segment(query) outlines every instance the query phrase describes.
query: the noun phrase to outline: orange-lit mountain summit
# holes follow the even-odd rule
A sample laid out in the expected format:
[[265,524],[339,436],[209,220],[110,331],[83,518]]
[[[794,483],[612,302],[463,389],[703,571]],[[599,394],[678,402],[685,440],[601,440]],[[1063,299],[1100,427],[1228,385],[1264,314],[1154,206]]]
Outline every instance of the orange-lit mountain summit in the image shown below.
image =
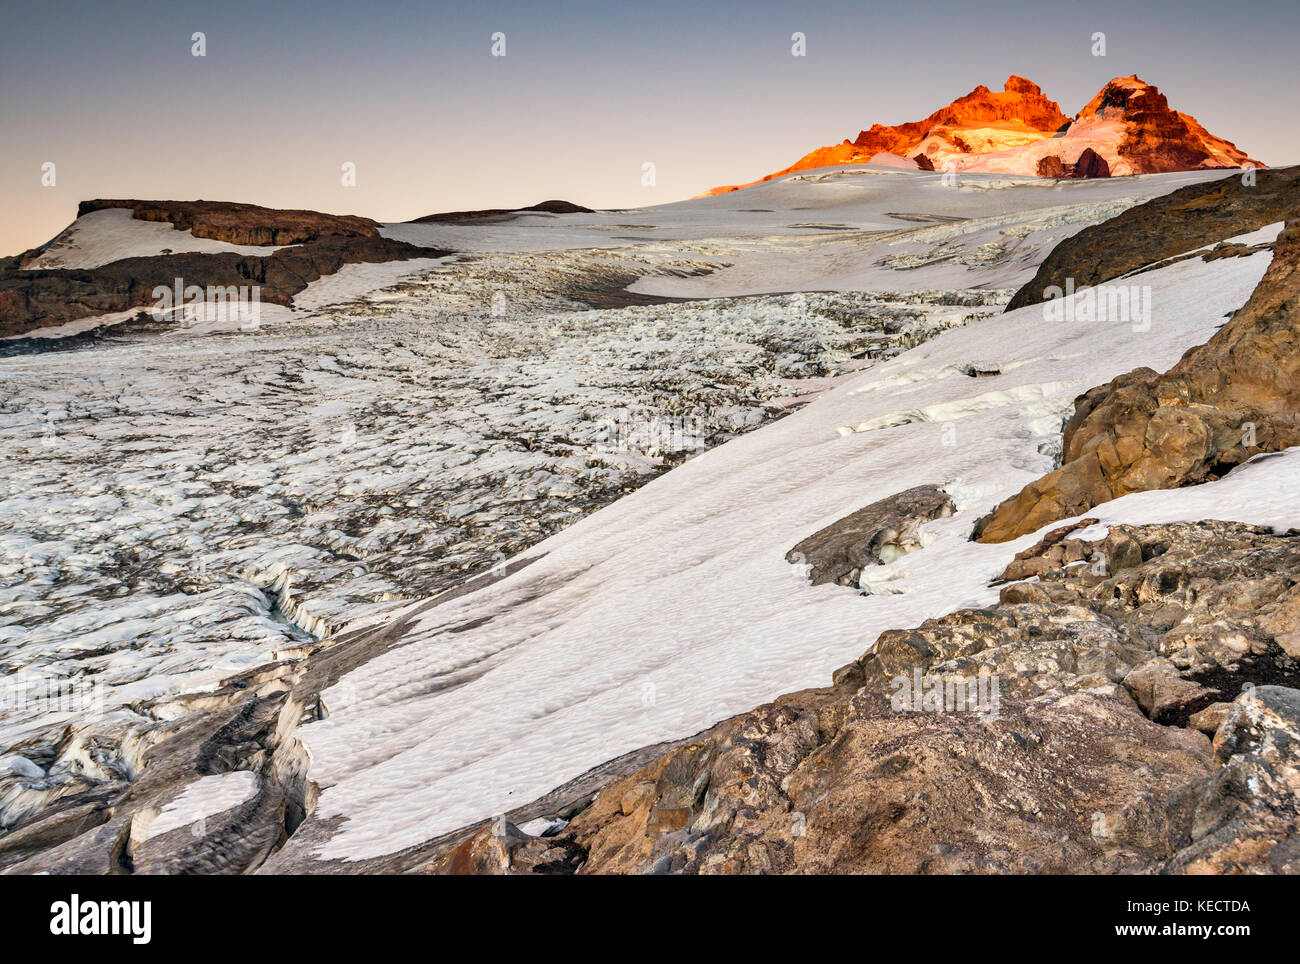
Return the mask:
[[706,194],[724,193],[804,170],[834,165],[872,163],[905,168],[1016,174],[1045,177],[1096,177],[1261,165],[1230,142],[1209,133],[1194,117],[1173,110],[1158,89],[1134,75],[1111,80],[1072,120],[1030,80],[1013,74],[998,93],[982,85],[921,120],[890,126],[876,124],[853,139],[812,151],[789,167],[747,184],[716,187]]

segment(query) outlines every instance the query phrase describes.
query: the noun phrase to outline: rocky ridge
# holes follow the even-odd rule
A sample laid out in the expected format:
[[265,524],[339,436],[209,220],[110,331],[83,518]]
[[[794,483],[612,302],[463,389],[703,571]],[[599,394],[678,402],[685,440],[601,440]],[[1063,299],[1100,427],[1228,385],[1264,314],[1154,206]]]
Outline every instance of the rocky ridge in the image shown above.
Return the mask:
[[1297,216],[1297,197],[1300,193],[1300,167],[1293,166],[1224,177],[1207,184],[1190,185],[1129,208],[1100,223],[1088,226],[1058,243],[1039,266],[1033,279],[1021,287],[1007,305],[1007,312],[1044,301],[1052,287],[1063,289],[1072,277],[1077,288],[1098,285],[1161,262]]
[[201,237],[242,245],[283,246],[266,254],[210,253],[186,252],[127,258],[89,269],[24,268],[41,254],[43,247],[0,260],[0,337],[15,336],[93,316],[121,312],[155,303],[154,287],[171,287],[178,277],[188,286],[259,286],[262,302],[286,306],[312,282],[347,265],[448,256],[448,250],[421,247],[379,236],[377,224],[368,219],[306,211],[285,211],[224,202],[97,200],[82,203],[78,217],[107,208],[130,208],[138,220],[165,221]]
[[[1176,487],[1216,479],[1253,456],[1300,445],[1300,344],[1300,222],[1293,198],[1286,199],[1286,226],[1275,243],[1272,264],[1248,301],[1208,343],[1190,350],[1164,375],[1140,367],[1080,396],[1064,429],[1062,466],[1028,486],[996,508],[975,527],[980,542],[1000,542],[1034,531],[1046,524],[1083,513],[1094,506],[1132,492]],[[1275,208],[1258,218],[1274,219],[1283,212]],[[1218,192],[1209,190],[1199,197],[1215,199]]]
[[245,203],[213,201],[154,201],[130,199],[97,199],[80,202],[78,209],[78,217],[100,210],[119,208],[132,210],[135,220],[166,222],[181,231],[189,231],[196,236],[241,245],[267,246],[300,244],[328,237],[379,238],[378,224],[371,219],[348,215],[333,215],[309,210],[275,209]]
[[876,124],[850,141],[817,149],[786,168],[749,183],[712,188],[706,195],[726,193],[803,170],[844,164],[887,163],[920,169],[1021,174],[1042,177],[1102,177],[1223,167],[1262,166],[1230,142],[1211,134],[1195,118],[1171,109],[1164,94],[1135,75],[1112,79],[1072,120],[1031,81],[1012,74],[998,93],[982,85],[922,120],[889,126]]

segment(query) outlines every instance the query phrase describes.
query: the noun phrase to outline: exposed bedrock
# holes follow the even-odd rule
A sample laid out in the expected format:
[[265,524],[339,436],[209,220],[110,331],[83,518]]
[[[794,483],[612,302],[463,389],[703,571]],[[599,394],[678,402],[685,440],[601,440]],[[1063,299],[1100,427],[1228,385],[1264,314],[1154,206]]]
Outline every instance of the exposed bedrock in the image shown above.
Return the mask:
[[229,253],[183,253],[122,259],[93,269],[58,269],[18,270],[30,253],[0,260],[0,336],[16,335],[86,317],[152,305],[157,300],[153,292],[156,286],[171,287],[179,276],[188,287],[259,285],[261,301],[289,306],[294,296],[323,276],[335,273],[346,264],[383,262],[446,256],[451,251],[420,247],[391,239],[363,236],[353,237],[331,236],[277,250],[264,256]]
[[1066,178],[1102,178],[1110,176],[1110,170],[1106,160],[1090,148],[1086,148],[1073,163],[1067,163],[1058,155],[1049,155],[1042,158],[1037,162],[1037,176],[1061,179]]
[[923,485],[897,493],[854,512],[801,541],[786,556],[787,562],[810,565],[810,578],[813,585],[834,582],[842,585],[857,586],[864,567],[881,565],[921,547],[918,530],[924,522],[952,515],[954,505],[949,495],[934,485]]
[[1065,288],[1067,279],[1072,277],[1076,288],[1100,284],[1171,257],[1282,221],[1300,217],[1300,167],[1257,170],[1247,176],[1237,173],[1209,183],[1190,185],[1131,208],[1106,221],[1086,228],[1059,243],[1039,267],[1033,279],[1022,287],[1007,305],[1007,311],[1046,300],[1048,287]]
[[78,208],[78,217],[100,210],[116,208],[131,209],[136,220],[171,223],[177,230],[190,232],[196,237],[213,239],[239,245],[268,246],[299,244],[329,237],[379,238],[378,224],[369,218],[347,215],[335,215],[308,210],[274,209],[246,203],[211,201],[165,201],[122,199],[96,199],[81,202]]
[[605,786],[587,809],[533,837],[505,819],[482,825],[422,868],[447,873],[740,873],[764,872],[1017,873],[1300,873],[1300,695],[1292,634],[1300,627],[1300,534],[1219,522],[1113,527],[1104,539],[1089,543],[1075,529],[1054,534],[1017,558],[1003,576],[1038,578],[1010,583],[993,609],[959,611],[911,629],[886,632],[861,659],[838,670],[828,688],[793,693],[716,726]]
[[1277,240],[1271,265],[1243,308],[1204,345],[1191,349],[1163,376],[1147,368],[1138,368],[1080,396],[1064,431],[1062,466],[1002,503],[975,527],[981,542],[1004,542],[1131,492],[1172,488],[1216,479],[1253,456],[1300,444],[1300,220],[1291,220]]

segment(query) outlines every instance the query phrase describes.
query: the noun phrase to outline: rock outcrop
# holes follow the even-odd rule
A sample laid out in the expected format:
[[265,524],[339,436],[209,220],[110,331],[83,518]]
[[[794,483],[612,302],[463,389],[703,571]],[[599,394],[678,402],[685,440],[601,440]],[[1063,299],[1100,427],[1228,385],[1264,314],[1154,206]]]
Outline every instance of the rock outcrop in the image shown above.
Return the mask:
[[[1051,534],[1006,567],[1000,603],[882,634],[868,653],[837,671],[828,687],[793,693],[686,740],[633,752],[497,819],[386,857],[357,862],[282,860],[285,843],[311,831],[317,790],[306,777],[307,756],[292,734],[299,721],[329,716],[321,692],[400,638],[401,626],[381,625],[158,706],[150,721],[117,746],[105,735],[72,734],[104,777],[61,791],[0,835],[0,870],[10,873],[359,872],[520,873],[978,872],[1300,873],[1300,533],[1218,522],[1112,527],[1101,539],[1075,525]],[[12,766],[0,773],[0,797],[45,793],[43,778]],[[32,748],[15,748],[34,757],[33,772],[51,764]],[[216,783],[239,792],[197,792]]]
[[1066,164],[1058,155],[1046,155],[1036,162],[1036,176],[1056,179],[1075,178],[1097,178],[1110,176],[1109,164],[1091,148],[1086,148],[1075,162]]
[[299,244],[327,237],[379,238],[378,224],[369,218],[326,214],[308,210],[274,209],[250,204],[214,201],[153,201],[129,199],[97,199],[80,202],[78,217],[100,210],[116,208],[131,209],[136,220],[171,223],[177,230],[187,230],[196,236],[241,245],[268,246]]
[[1046,524],[1086,512],[1094,506],[1132,492],[1176,487],[1216,479],[1251,457],[1300,444],[1300,219],[1291,220],[1277,240],[1269,269],[1243,308],[1206,344],[1190,350],[1164,375],[1139,367],[1076,399],[1074,413],[1064,429],[1062,466],[1029,485],[976,524],[977,539],[984,542],[1005,541],[1033,531]]
[[1112,79],[1080,112],[1073,123],[1082,126],[1092,121],[1116,121],[1123,125],[1123,136],[1115,151],[1127,164],[1127,173],[1138,174],[1191,169],[1199,167],[1239,167],[1251,160],[1231,143],[1208,133],[1195,118],[1171,109],[1165,96],[1155,87],[1134,76]]
[[1081,153],[1071,169],[1071,176],[1079,178],[1104,178],[1110,176],[1110,170],[1106,160],[1091,148],[1087,148]]
[[787,561],[799,565],[808,565],[812,586],[832,582],[857,587],[864,568],[881,565],[921,547],[917,530],[923,522],[950,516],[955,509],[950,495],[933,485],[924,485],[909,489],[871,504],[837,521],[798,543],[786,556]]
[[943,141],[951,149],[966,153],[972,152],[970,130],[979,129],[987,134],[981,140],[985,149],[991,145],[988,135],[1004,140],[1027,142],[1050,136],[1069,121],[1056,103],[1047,98],[1036,84],[1022,77],[1011,75],[1000,93],[981,85],[921,120],[894,125],[875,124],[859,133],[855,139],[814,150],[789,167],[747,184],[718,187],[705,193],[709,195],[724,193],[805,170],[837,164],[868,163],[875,154],[888,153],[903,156],[914,154],[920,169],[935,170],[934,157]]
[[519,216],[529,214],[551,214],[594,213],[593,210],[565,200],[547,200],[531,206],[520,208],[504,208],[438,213],[413,219],[410,223],[429,223],[486,220],[512,220]]
[[378,236],[377,224],[367,219],[305,211],[284,211],[223,202],[95,201],[82,203],[78,216],[106,208],[130,207],[141,220],[168,221],[199,236],[244,245],[282,245],[264,255],[191,252],[127,258],[88,269],[23,268],[41,249],[0,260],[0,336],[12,336],[93,316],[153,305],[156,286],[171,287],[179,277],[188,287],[259,285],[262,302],[286,305],[311,282],[338,271],[344,264],[371,263],[444,256],[449,250],[426,248]]
[[[1230,523],[1113,527],[1103,540],[1088,543],[1073,526],[1021,554],[1003,576],[1038,578],[1007,584],[996,608],[960,611],[909,630],[885,632],[863,658],[839,670],[828,688],[795,693],[718,725],[605,786],[586,808],[532,837],[504,818],[478,827],[421,868],[443,873],[1158,873],[1300,873],[1300,668],[1279,642],[1300,627],[1300,535]],[[1186,722],[1213,707],[1213,738]]]
[[1068,279],[1073,279],[1076,288],[1098,285],[1148,266],[1300,215],[1300,167],[1294,166],[1228,176],[1210,183],[1193,184],[1127,209],[1109,220],[1086,228],[1058,243],[1039,267],[1033,279],[1023,286],[1006,306],[1008,311],[1044,301],[1053,287],[1064,290]]

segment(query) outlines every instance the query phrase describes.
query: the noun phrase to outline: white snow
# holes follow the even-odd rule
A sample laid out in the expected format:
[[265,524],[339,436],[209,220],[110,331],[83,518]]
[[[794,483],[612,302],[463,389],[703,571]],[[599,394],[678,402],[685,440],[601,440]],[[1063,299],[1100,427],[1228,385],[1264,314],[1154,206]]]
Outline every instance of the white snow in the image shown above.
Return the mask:
[[248,771],[234,771],[201,777],[186,785],[180,793],[165,805],[159,813],[144,829],[143,838],[147,840],[193,824],[237,807],[253,797],[259,790],[259,779],[256,773]]
[[49,244],[42,253],[20,265],[23,270],[54,268],[73,269],[89,269],[126,258],[155,256],[166,253],[217,253],[230,252],[248,255],[266,255],[278,250],[279,246],[236,245],[218,240],[197,237],[189,230],[179,231],[170,223],[134,219],[132,210],[124,208],[109,208],[91,212],[78,218]]
[[[1270,260],[1267,253],[1245,258],[1182,262],[1140,276],[1153,290],[1153,322],[1148,332],[1122,321],[1046,324],[1039,305],[951,331],[846,383],[790,417],[710,451],[528,551],[533,564],[482,591],[433,607],[415,606],[401,645],[345,677],[346,706],[299,732],[313,759],[310,777],[324,788],[317,815],[348,818],[317,855],[354,860],[385,854],[533,799],[601,762],[635,748],[687,735],[794,688],[825,684],[832,669],[861,655],[881,631],[997,599],[988,584],[1036,535],[1002,545],[980,545],[967,540],[974,518],[1053,466],[1039,449],[1056,438],[1077,394],[1135,366],[1166,369],[1191,345],[1203,343],[1249,295]],[[942,483],[955,498],[958,514],[925,527],[926,548],[891,563],[890,593],[866,596],[835,586],[810,587],[782,556],[801,538],[869,502],[922,483]],[[1251,464],[1213,486],[1134,496],[1093,511],[1110,522],[1213,516],[1279,525],[1300,525],[1296,452]],[[963,362],[1001,361],[1003,374],[975,379],[958,374]],[[459,686],[438,687],[472,665],[476,672]]]
[[[84,681],[106,734],[186,712],[176,694],[205,692],[239,671],[299,650],[311,632],[413,615],[402,643],[327,691],[328,719],[303,728],[323,817],[346,816],[320,855],[352,859],[384,854],[526,802],[622,752],[688,734],[791,689],[825,683],[831,670],[864,652],[879,632],[992,598],[987,583],[1027,541],[987,547],[966,541],[973,519],[1047,469],[1075,395],[1139,364],[1164,369],[1244,303],[1270,256],[1175,262],[1127,281],[1152,286],[1153,325],[1143,332],[1121,321],[1046,323],[1041,307],[990,317],[1058,241],[1141,200],[1223,172],[1061,183],[963,174],[954,187],[927,173],[847,167],[807,172],[738,193],[651,208],[468,224],[385,225],[386,235],[459,250],[452,258],[349,267],[308,287],[291,310],[266,305],[260,331],[214,331],[205,324],[68,351],[0,360],[0,666],[18,694],[40,693],[50,677]],[[927,546],[863,577],[873,595],[808,583],[782,557],[798,540],[867,503],[919,483],[944,483],[960,511],[922,530]],[[1097,509],[1102,518],[1202,512],[1282,525],[1293,517],[1296,453],[1250,464],[1213,486],[1131,497]],[[572,521],[654,475],[665,464],[642,430],[665,419],[699,418],[698,435],[711,445],[814,397],[808,407],[702,454],[576,523]],[[57,742],[85,719],[25,696],[0,701],[0,749]],[[532,544],[529,566],[484,590],[438,605],[417,601]],[[587,311],[582,291],[613,291],[721,299]],[[889,361],[873,361],[881,345],[963,324]],[[603,425],[629,416],[635,444],[609,447]],[[174,809],[211,812],[207,787]],[[119,764],[133,769],[138,749],[123,748]],[[972,362],[1001,374],[967,377]]]

